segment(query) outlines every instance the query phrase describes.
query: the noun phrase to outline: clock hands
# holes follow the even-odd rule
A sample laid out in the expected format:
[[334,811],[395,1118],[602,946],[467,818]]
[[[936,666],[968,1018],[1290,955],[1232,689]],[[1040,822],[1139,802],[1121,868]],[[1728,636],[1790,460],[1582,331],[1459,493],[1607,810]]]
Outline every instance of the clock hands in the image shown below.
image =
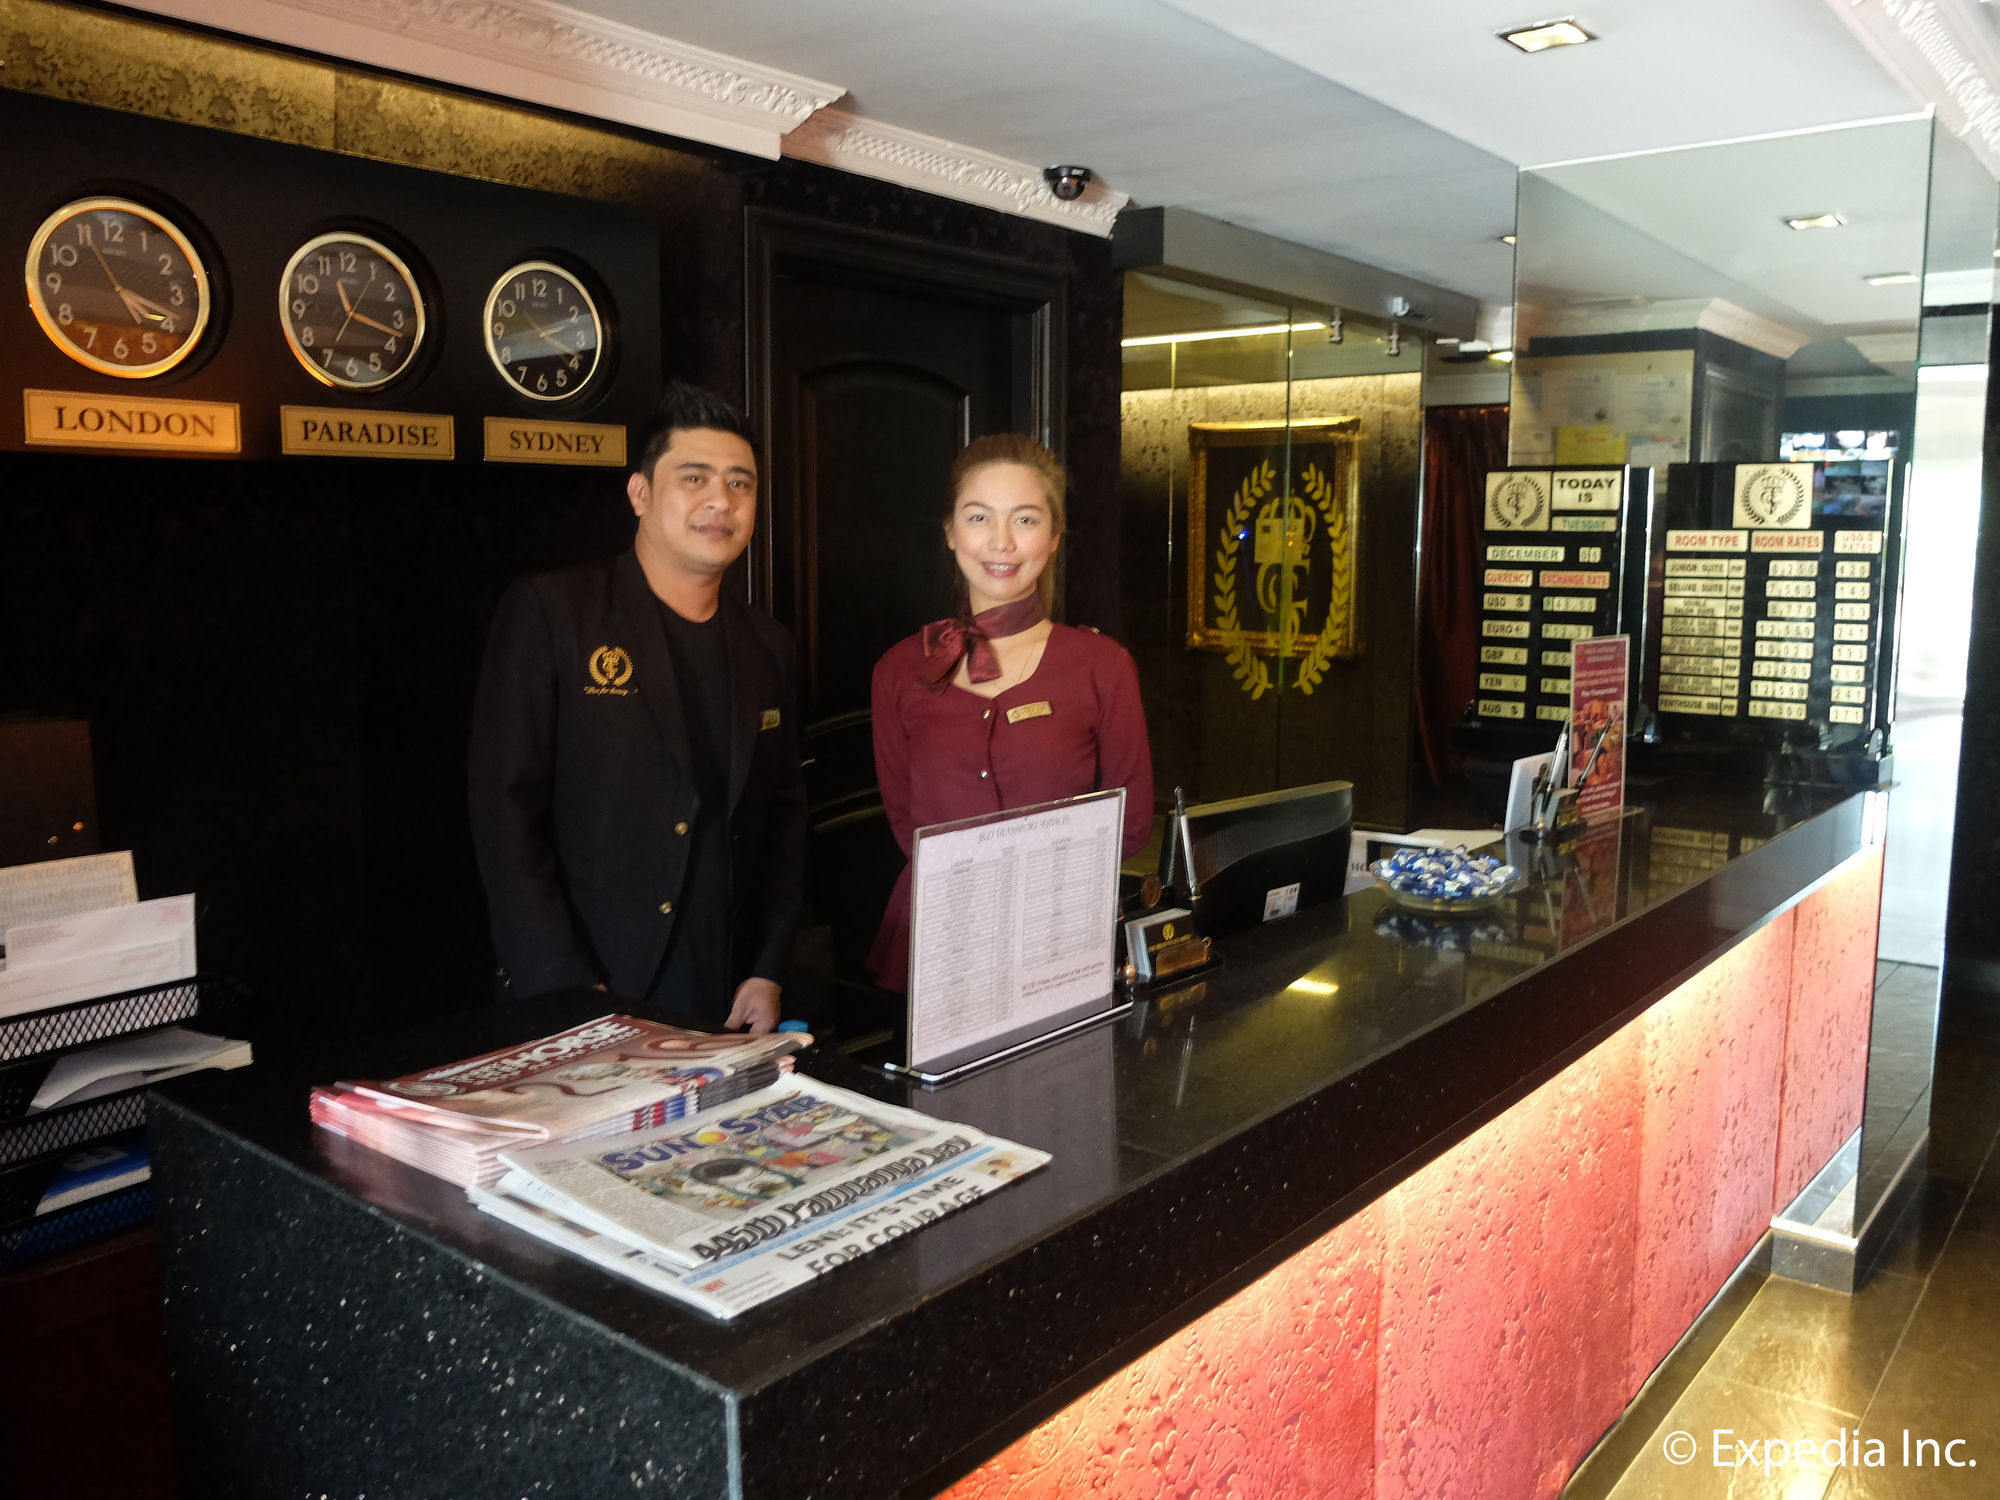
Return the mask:
[[101,249],[93,239],[89,242],[93,253],[98,260],[114,290],[137,326],[143,326],[144,320],[134,306],[135,296],[123,287],[110,267]]

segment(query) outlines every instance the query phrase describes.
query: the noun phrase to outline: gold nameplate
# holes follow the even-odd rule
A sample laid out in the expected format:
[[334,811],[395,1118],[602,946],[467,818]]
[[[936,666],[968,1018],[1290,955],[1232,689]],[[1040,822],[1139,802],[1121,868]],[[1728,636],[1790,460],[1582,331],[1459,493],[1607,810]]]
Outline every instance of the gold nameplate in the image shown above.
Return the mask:
[[453,419],[448,415],[283,405],[281,409],[281,451],[292,456],[352,456],[410,459],[452,459],[455,451]]
[[132,397],[31,389],[24,391],[25,437],[29,444],[174,452],[235,454],[241,450],[240,408],[234,403]]
[[623,466],[626,461],[626,430],[623,426],[495,417],[484,418],[484,456],[487,461],[541,464]]
[[1010,724],[1052,715],[1052,704],[1047,700],[1021,705],[1007,711],[1007,719]]
[[781,711],[775,707],[762,710],[760,724],[760,732],[778,728],[781,721]]

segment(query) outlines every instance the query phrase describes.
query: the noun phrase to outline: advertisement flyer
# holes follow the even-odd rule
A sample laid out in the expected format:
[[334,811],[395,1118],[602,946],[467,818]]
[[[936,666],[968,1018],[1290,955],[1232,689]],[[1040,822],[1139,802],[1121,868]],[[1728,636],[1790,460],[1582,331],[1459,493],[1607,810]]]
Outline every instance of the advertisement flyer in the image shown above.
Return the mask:
[[1571,784],[1576,793],[1575,811],[1587,820],[1617,815],[1623,807],[1625,783],[1625,747],[1629,669],[1629,636],[1612,636],[1576,641],[1572,646],[1570,719],[1572,739]]

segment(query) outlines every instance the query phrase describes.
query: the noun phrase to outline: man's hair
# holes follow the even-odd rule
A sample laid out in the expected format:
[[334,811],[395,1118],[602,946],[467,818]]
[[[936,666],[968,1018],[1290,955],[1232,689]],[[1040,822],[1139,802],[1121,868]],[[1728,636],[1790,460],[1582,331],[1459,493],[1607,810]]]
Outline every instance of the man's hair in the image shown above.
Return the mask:
[[732,403],[710,391],[678,380],[668,385],[656,410],[640,428],[634,470],[651,480],[654,469],[671,443],[676,430],[705,429],[727,432],[742,438],[754,451],[759,447],[757,436],[744,413]]

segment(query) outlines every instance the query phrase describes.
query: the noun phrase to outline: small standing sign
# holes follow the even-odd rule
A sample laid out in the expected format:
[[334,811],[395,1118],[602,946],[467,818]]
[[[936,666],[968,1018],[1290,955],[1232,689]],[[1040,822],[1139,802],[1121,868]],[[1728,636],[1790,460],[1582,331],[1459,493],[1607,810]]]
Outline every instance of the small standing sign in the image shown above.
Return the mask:
[[1586,820],[1618,815],[1624,805],[1626,728],[1629,699],[1629,636],[1609,636],[1576,641],[1572,647],[1570,720],[1571,728],[1571,786],[1575,793],[1575,811]]

